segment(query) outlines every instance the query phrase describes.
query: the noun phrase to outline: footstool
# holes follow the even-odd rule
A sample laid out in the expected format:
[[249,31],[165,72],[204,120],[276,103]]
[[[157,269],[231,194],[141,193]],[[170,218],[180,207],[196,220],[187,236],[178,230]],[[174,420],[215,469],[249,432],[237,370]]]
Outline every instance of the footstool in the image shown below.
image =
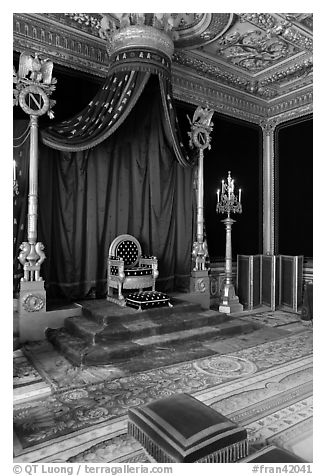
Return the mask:
[[134,292],[128,295],[126,299],[126,304],[127,306],[135,308],[139,310],[150,309],[156,307],[162,307],[167,306],[172,307],[172,304],[170,302],[170,298],[165,294],[161,292],[157,291],[141,291],[139,292]]
[[238,462],[245,463],[303,463],[307,462],[302,459],[294,454],[286,450],[277,447],[273,445],[270,445],[263,448],[257,452],[245,458]]
[[141,407],[130,409],[128,413],[128,433],[140,442],[144,448],[157,462],[166,463],[191,463],[195,462],[202,463],[227,463],[234,462],[248,455],[248,448],[247,433],[245,429],[238,426],[230,420],[190,395],[184,393],[154,401]]

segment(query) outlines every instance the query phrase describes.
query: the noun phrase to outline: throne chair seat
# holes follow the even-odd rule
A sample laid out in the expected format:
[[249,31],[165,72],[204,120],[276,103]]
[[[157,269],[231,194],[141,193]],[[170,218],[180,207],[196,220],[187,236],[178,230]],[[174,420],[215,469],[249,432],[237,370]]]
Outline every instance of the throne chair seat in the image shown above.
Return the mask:
[[[155,282],[158,276],[158,264],[156,256],[143,256],[141,247],[139,242],[134,236],[127,234],[117,236],[110,245],[107,266],[107,285],[108,289],[107,300],[114,302],[122,306],[126,306],[126,302],[122,292],[125,289],[137,289],[141,291],[145,288],[150,288],[155,292]],[[117,297],[114,296],[114,288],[118,293]]]

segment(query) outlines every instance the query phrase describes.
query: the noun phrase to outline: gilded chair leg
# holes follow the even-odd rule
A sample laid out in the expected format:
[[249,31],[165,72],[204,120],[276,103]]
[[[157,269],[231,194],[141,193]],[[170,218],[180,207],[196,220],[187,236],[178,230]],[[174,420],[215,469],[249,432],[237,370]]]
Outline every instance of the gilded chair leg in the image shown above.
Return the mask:
[[121,303],[123,303],[122,305],[126,304],[125,303],[125,302],[122,292],[122,284],[119,284],[118,287],[118,298]]
[[109,286],[108,289],[108,295],[109,297],[113,297],[113,288]]

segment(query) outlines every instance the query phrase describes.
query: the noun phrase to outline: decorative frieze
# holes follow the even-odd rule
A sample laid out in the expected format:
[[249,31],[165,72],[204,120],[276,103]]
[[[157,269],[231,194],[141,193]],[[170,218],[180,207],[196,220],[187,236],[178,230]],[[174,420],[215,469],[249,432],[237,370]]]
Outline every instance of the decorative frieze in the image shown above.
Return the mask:
[[295,28],[291,21],[285,20],[279,21],[276,15],[275,16],[265,13],[240,13],[238,15],[241,23],[248,22],[262,29],[266,30],[269,35],[273,36],[277,35],[298,48],[305,50],[312,51],[313,47],[312,37],[303,34]]
[[218,80],[226,84],[231,85],[243,90],[247,90],[250,86],[250,81],[235,75],[218,66],[209,63],[202,60],[188,55],[178,51],[173,54],[173,59],[175,63],[184,67],[188,67],[193,69],[199,74],[207,77],[208,76],[215,80]]
[[258,123],[265,114],[267,109],[264,106],[248,101],[243,98],[233,95],[222,90],[217,86],[214,88],[211,83],[204,83],[201,78],[185,78],[181,71],[174,70],[172,78],[173,90],[174,97],[185,102],[198,105],[199,104],[207,105],[217,111],[235,117],[251,122]]
[[261,28],[267,29],[268,28],[272,28],[276,25],[277,21],[276,21],[275,17],[270,14],[266,13],[239,13],[238,16],[240,20],[241,23],[248,22],[249,22]]
[[310,59],[305,60],[301,63],[296,63],[292,66],[281,70],[274,73],[267,77],[264,77],[259,83],[261,87],[272,84],[276,83],[281,84],[285,82],[289,82],[291,80],[297,79],[303,76],[307,76],[308,74],[312,73],[313,66],[313,62],[312,58],[308,58]]
[[19,52],[26,51],[37,51],[45,54],[49,57],[56,63],[62,64],[71,68],[81,70],[99,76],[105,76],[107,69],[107,63],[106,44],[103,40],[81,35],[78,31],[69,31],[57,24],[54,25],[43,18],[21,14],[14,14],[14,49]]
[[259,72],[271,66],[285,58],[287,58],[301,51],[278,36],[271,36],[270,34],[259,29],[242,32],[238,31],[232,31],[224,36],[215,43],[217,47],[217,52],[222,58],[236,66],[243,68],[253,73]]
[[301,49],[307,51],[313,51],[313,42],[311,38],[303,34],[293,27],[292,23],[287,21],[283,21],[275,28],[275,33],[282,37],[283,39],[292,44],[295,45]]
[[312,98],[313,100],[312,90],[304,93],[299,96],[296,96],[283,101],[277,105],[269,107],[266,112],[266,117],[273,118],[277,119],[278,123],[285,122],[289,120],[301,117],[305,115],[311,114],[313,111],[313,105]]
[[248,78],[233,74],[217,65],[213,65],[197,58],[195,58],[183,53],[178,52],[173,55],[174,62],[183,67],[191,68],[199,75],[226,85],[249,94],[253,94],[259,98],[269,101],[277,97],[280,93],[280,89],[274,87],[279,83],[283,83],[303,76],[307,76],[312,70],[312,62],[306,59],[302,64],[298,63],[291,67],[283,71],[278,72],[260,80],[252,80]]
[[101,21],[102,15],[98,14],[84,13],[67,13],[51,14],[45,14],[45,15],[58,17],[63,16],[67,19],[71,20],[71,25],[78,23],[78,29],[82,28],[87,32],[93,34],[97,36],[101,27]]

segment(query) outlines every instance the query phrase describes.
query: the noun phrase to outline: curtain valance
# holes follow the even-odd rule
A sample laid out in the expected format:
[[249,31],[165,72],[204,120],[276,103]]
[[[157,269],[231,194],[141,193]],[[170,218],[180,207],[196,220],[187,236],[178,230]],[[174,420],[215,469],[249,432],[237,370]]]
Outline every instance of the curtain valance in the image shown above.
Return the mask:
[[97,94],[82,111],[70,119],[49,127],[41,133],[43,143],[52,148],[64,151],[80,151],[93,148],[102,142],[114,133],[128,116],[141,95],[151,75],[158,75],[162,101],[164,112],[165,123],[164,127],[167,139],[175,154],[177,161],[183,166],[192,165],[192,159],[181,139],[175,109],[173,103],[171,79],[171,62],[168,56],[161,52],[148,47],[132,47],[117,53],[110,58],[109,73],[103,85]]

